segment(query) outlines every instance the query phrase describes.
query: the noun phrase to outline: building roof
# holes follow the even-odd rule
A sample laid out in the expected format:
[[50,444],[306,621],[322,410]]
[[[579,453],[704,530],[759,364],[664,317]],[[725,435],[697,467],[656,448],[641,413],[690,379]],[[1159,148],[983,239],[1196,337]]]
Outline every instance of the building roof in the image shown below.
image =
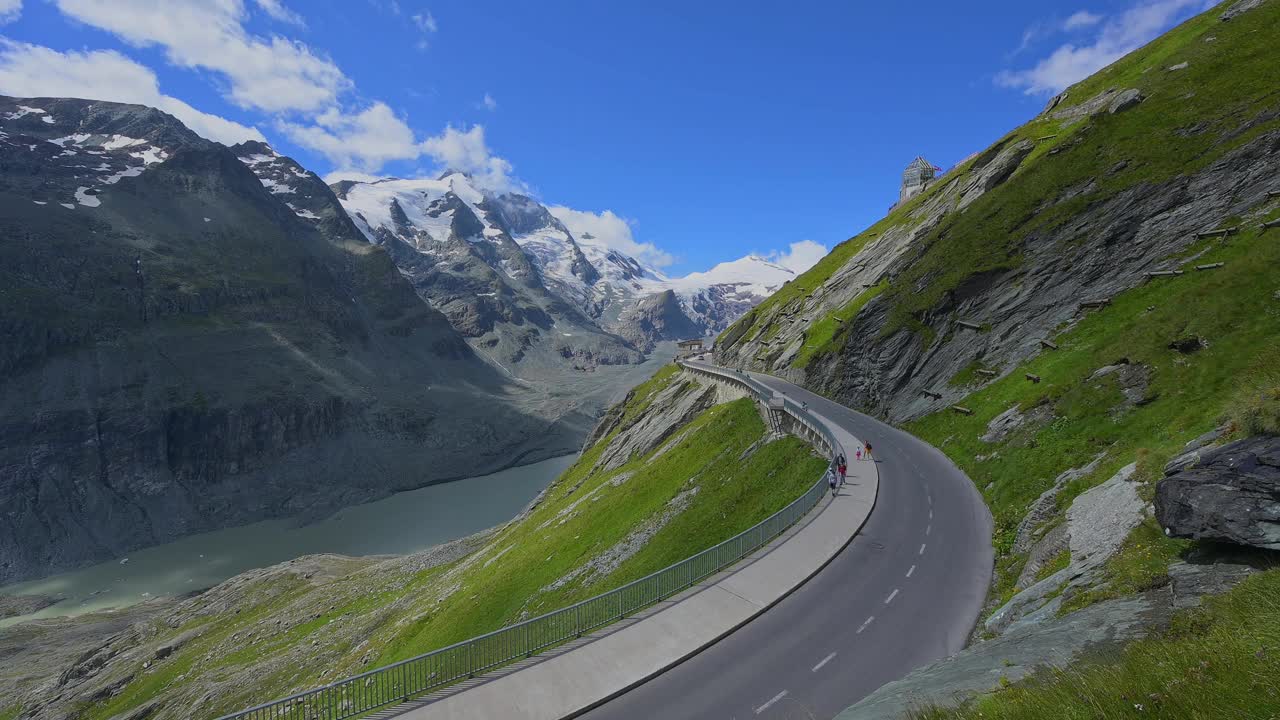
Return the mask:
[[921,156],[917,156],[912,162],[908,164],[907,169],[918,168],[926,169],[932,171],[934,167],[932,164]]

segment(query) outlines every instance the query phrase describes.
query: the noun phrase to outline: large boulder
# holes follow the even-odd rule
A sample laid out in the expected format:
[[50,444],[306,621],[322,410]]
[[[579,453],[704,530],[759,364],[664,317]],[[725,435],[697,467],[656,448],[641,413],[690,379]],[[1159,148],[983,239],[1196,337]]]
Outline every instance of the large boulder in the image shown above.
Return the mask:
[[1280,551],[1280,437],[1263,436],[1246,439],[1204,452],[1196,465],[1183,469],[1174,469],[1158,486],[1154,505],[1157,518],[1170,536],[1221,541]]

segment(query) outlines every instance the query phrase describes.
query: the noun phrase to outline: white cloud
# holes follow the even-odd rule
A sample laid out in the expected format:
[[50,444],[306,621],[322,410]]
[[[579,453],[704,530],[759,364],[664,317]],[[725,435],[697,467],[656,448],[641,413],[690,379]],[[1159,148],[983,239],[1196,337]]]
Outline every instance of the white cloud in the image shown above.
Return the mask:
[[477,105],[478,108],[485,109],[489,111],[495,111],[498,106],[497,102],[489,93],[485,93],[481,101]]
[[[1046,94],[1055,93],[1095,72],[1148,42],[1177,22],[1195,12],[1203,11],[1214,4],[1212,0],[1145,0],[1122,13],[1103,22],[1099,18],[1100,27],[1092,41],[1087,45],[1063,44],[1032,68],[1012,71],[1006,70],[996,74],[995,81],[999,86],[1022,89],[1026,94]],[[1082,22],[1082,13],[1076,13],[1077,23]],[[1088,22],[1076,28],[1088,26]]]
[[258,7],[270,17],[278,21],[302,27],[305,27],[305,22],[301,16],[285,7],[281,0],[255,0]]
[[511,177],[512,165],[506,160],[492,154],[487,145],[483,126],[475,125],[470,130],[462,131],[449,125],[440,135],[428,138],[421,143],[421,151],[444,167],[458,170],[468,173],[482,186],[495,191],[502,191],[520,189],[521,185]]
[[[135,47],[162,47],[168,61],[178,67],[211,71],[219,76],[226,96],[239,106],[268,114],[274,126],[297,144],[326,156],[338,169],[368,173],[378,172],[387,162],[413,160],[426,156],[440,164],[470,173],[482,186],[501,191],[523,187],[511,177],[512,164],[488,150],[482,125],[463,130],[448,126],[438,135],[420,139],[411,127],[384,102],[376,101],[352,109],[343,99],[355,87],[336,64],[304,44],[281,36],[261,37],[250,34],[243,25],[249,14],[245,0],[52,0],[68,17],[114,34]],[[131,101],[148,103],[169,109],[198,131],[222,137],[262,137],[256,130],[197,112],[176,100],[159,95],[154,73],[117,53],[110,53],[112,60],[132,66],[125,76],[136,82],[140,72],[152,92],[133,95]],[[301,19],[284,5],[285,0],[251,0],[259,10],[280,21],[301,23]],[[437,21],[426,9],[410,18],[424,36],[438,31]],[[82,84],[65,93],[95,96],[92,84]],[[393,1],[380,6],[399,15],[399,5]],[[483,103],[487,108],[497,108],[494,99],[486,94]]]
[[278,126],[288,137],[298,144],[323,154],[339,167],[373,171],[390,161],[417,158],[420,151],[411,128],[384,103],[377,102],[355,115],[343,114],[334,107],[315,117],[313,125],[281,121]]
[[334,109],[321,114],[312,125],[282,122],[278,125],[294,142],[323,154],[344,172],[373,173],[390,161],[413,160],[425,155],[441,166],[468,173],[481,186],[494,191],[520,190],[523,186],[511,177],[512,167],[508,161],[492,154],[486,142],[484,127],[477,125],[466,131],[449,126],[441,134],[417,141],[411,128],[384,103],[378,102],[356,115],[345,115]]
[[424,51],[428,49],[430,44],[426,36],[437,32],[438,26],[434,16],[428,11],[411,15],[411,20],[423,36],[416,42],[415,47],[418,51]]
[[552,215],[561,221],[579,239],[587,233],[594,237],[595,241],[609,248],[633,257],[650,266],[661,268],[673,264],[674,257],[650,243],[642,243],[635,240],[630,221],[619,216],[610,210],[599,213],[575,210],[564,206],[553,206],[548,208]]
[[438,29],[437,23],[433,15],[428,11],[428,12],[415,14],[411,17],[412,20],[423,33],[435,33]]
[[239,106],[271,112],[318,111],[334,105],[339,95],[351,87],[351,82],[332,61],[314,54],[306,45],[276,35],[268,39],[251,36],[241,25],[247,13],[242,0],[55,0],[62,12],[76,20],[112,33],[136,47],[161,46],[170,62],[181,67],[207,69],[224,75],[228,81],[227,97]]
[[0,24],[6,24],[17,20],[21,16],[22,0],[0,0]]
[[828,247],[811,240],[802,240],[797,242],[791,243],[787,251],[775,251],[764,256],[767,260],[787,268],[798,274],[807,270],[828,254]]
[[361,182],[374,182],[383,178],[384,176],[362,172],[354,170],[336,170],[325,175],[323,179],[326,184],[332,184],[344,180],[351,180]]
[[1063,22],[1062,27],[1065,31],[1071,31],[1095,25],[1103,19],[1101,15],[1082,10],[1071,15]]
[[59,52],[49,48],[0,39],[0,94],[21,97],[72,97],[148,105],[172,114],[199,135],[226,144],[233,144],[247,140],[266,141],[257,129],[197,110],[184,102],[160,92],[157,78],[151,70],[114,51]]

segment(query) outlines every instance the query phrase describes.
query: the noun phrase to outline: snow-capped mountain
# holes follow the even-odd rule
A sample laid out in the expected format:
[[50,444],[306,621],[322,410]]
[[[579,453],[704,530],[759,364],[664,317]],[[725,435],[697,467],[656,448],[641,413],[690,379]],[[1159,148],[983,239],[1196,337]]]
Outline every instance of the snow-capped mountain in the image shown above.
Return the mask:
[[717,333],[796,276],[795,271],[756,255],[749,255],[737,260],[721,263],[706,272],[695,272],[684,277],[666,280],[664,286],[674,291],[689,318],[707,335]]
[[5,99],[0,104],[0,143],[14,151],[5,154],[13,163],[34,160],[32,171],[18,176],[35,184],[20,189],[29,190],[34,204],[61,206],[68,210],[99,207],[102,203],[99,193],[127,178],[134,178],[181,150],[199,146],[202,141],[175,120],[153,109],[137,106],[118,106],[52,98],[26,101]]
[[341,181],[332,186],[344,209],[369,241],[385,246],[422,296],[443,312],[478,350],[513,373],[532,378],[566,362],[586,370],[598,365],[639,362],[642,354],[630,343],[596,323],[591,288],[599,278],[597,269],[586,259],[567,230],[540,205],[524,196],[498,196],[482,191],[462,172],[446,172],[438,178],[386,179],[374,182]]
[[[558,354],[602,361],[625,361],[605,340],[624,338],[625,344],[646,352],[658,341],[716,333],[791,278],[794,272],[757,256],[750,256],[681,278],[672,278],[614,249],[588,233],[576,236],[540,202],[519,193],[493,193],[480,188],[466,174],[449,170],[439,177],[408,180],[392,178],[371,182],[341,181],[332,186],[348,214],[371,242],[402,246],[393,254],[406,272],[421,275],[420,289],[468,335],[505,348],[504,355],[517,362],[548,328],[547,321],[558,326]],[[442,273],[452,277],[446,286],[454,286],[460,274],[481,282],[464,283],[470,294],[429,286],[440,281]],[[543,311],[529,315],[513,311],[522,308]],[[492,331],[510,341],[495,342]],[[527,317],[533,328],[521,325]]]

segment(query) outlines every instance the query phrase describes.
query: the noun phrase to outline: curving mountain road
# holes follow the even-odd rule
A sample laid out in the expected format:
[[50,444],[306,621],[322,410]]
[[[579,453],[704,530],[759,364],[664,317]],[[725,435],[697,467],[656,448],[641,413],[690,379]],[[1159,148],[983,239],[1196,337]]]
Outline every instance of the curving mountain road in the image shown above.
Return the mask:
[[992,569],[991,520],[985,505],[969,479],[937,449],[900,430],[769,375],[752,374],[757,380],[808,405],[873,446],[880,477],[877,505],[859,535],[816,576],[760,616],[707,649],[632,690],[578,716],[587,720],[631,720],[701,718],[830,718],[884,684],[962,648],[986,597]]

